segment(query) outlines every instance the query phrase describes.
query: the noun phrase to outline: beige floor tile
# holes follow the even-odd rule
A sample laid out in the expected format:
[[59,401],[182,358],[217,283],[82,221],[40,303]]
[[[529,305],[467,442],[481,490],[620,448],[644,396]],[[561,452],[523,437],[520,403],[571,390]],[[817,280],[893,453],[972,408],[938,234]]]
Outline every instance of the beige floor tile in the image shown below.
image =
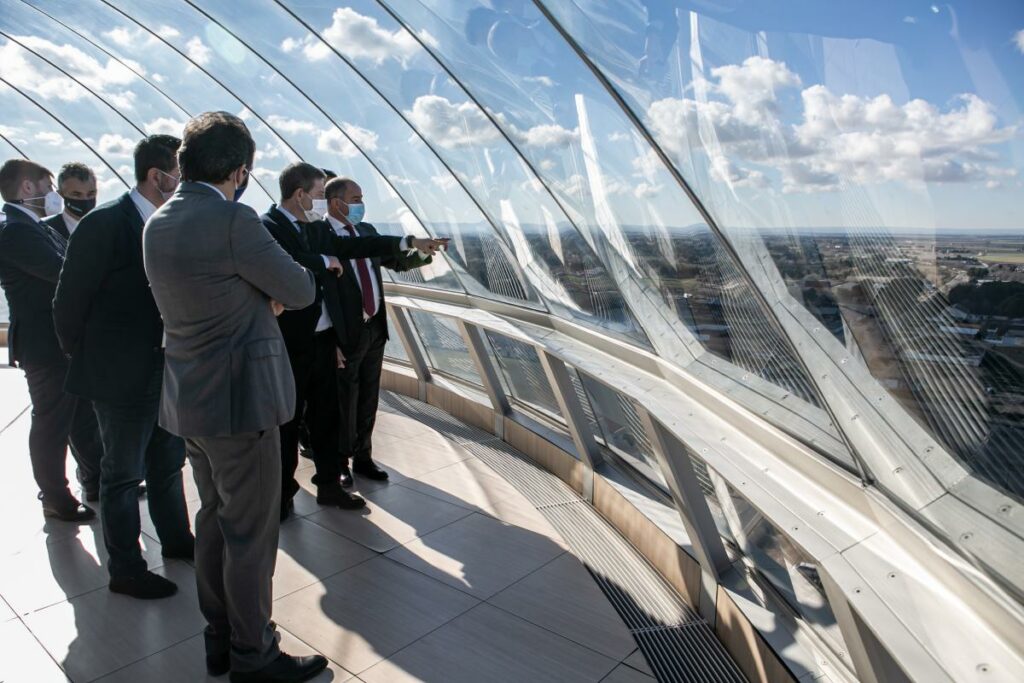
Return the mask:
[[12,619],[16,617],[15,613],[5,600],[0,597],[0,622],[5,622]]
[[[99,524],[81,527],[83,532],[77,536],[59,536],[43,543],[35,543],[0,563],[0,593],[15,612],[23,615],[105,586],[110,582],[107,567],[108,557]],[[141,542],[144,558],[152,570],[163,565],[159,544],[143,535]]]
[[622,662],[637,670],[650,676],[654,676],[645,656],[641,650],[637,649],[628,657]]
[[564,552],[561,547],[546,537],[523,528],[509,525],[491,517],[475,513],[412,542],[388,552],[387,557],[481,599],[486,599],[516,582]]
[[432,432],[421,437],[408,438],[397,442],[386,449],[374,449],[374,460],[379,464],[398,472],[406,478],[414,478],[473,457],[466,449]]
[[402,681],[442,681],[446,683],[513,682],[521,681],[562,683],[599,681],[617,665],[614,661],[489,605],[483,604],[447,624],[360,675],[368,683],[396,683]]
[[198,608],[194,573],[189,566],[179,562],[171,562],[156,572],[176,581],[179,593],[167,600],[141,601],[112,593],[103,588],[34,613],[24,618],[25,623],[46,649],[64,668],[69,677],[76,681],[90,681],[155,653],[201,632],[205,624]]
[[379,414],[375,427],[375,433],[379,431],[386,434],[403,438],[409,438],[431,433],[434,433],[434,430],[420,422],[403,414],[389,413],[389,414]]
[[654,683],[656,679],[623,664],[615,668],[601,683]]
[[421,492],[473,510],[491,513],[496,513],[502,501],[515,497],[521,497],[516,489],[482,463],[474,459],[468,459],[439,469],[407,481],[403,485]]
[[573,555],[566,553],[491,598],[488,602],[531,622],[618,661],[628,656],[637,646],[635,641],[588,571]]
[[307,519],[378,552],[384,552],[427,534],[470,514],[469,510],[411,490],[398,485],[393,485],[367,495],[367,506],[364,510],[354,511],[325,508]]
[[291,523],[282,525],[279,538],[279,550],[274,579],[274,597],[279,598],[376,556],[375,552],[355,542],[342,537],[305,518],[300,518]]
[[67,678],[56,663],[34,637],[22,622],[17,619],[0,624],[0,681],[7,683],[36,683],[67,682]]
[[379,557],[329,578],[323,582],[299,591],[275,603],[275,618],[279,624],[348,670],[357,674],[442,625],[478,603],[475,599],[383,557]]
[[[103,683],[203,683],[226,682],[228,677],[213,677],[208,675],[205,668],[205,651],[203,638],[201,634],[185,641],[99,679]],[[281,637],[280,646],[283,651],[293,655],[308,655],[317,653],[313,649],[286,631],[279,628]],[[311,679],[311,683],[341,683],[352,680],[352,675],[337,664],[330,662],[327,670],[315,678]]]

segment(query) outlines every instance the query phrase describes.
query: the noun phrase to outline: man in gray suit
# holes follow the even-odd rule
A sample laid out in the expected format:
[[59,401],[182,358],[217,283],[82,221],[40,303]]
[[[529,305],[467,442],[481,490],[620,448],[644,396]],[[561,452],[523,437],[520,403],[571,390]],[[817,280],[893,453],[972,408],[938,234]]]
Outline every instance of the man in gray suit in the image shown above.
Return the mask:
[[306,681],[327,667],[325,657],[292,657],[280,652],[271,616],[273,575],[278,541],[281,476],[279,430],[295,413],[295,385],[276,317],[283,309],[302,309],[315,301],[314,277],[283,250],[269,234],[252,208],[235,202],[247,184],[256,146],[242,120],[225,112],[208,112],[190,120],[178,155],[182,181],[176,193],[147,222],[143,239],[145,269],[164,323],[166,351],[160,422],[167,431],[184,437],[202,502],[196,521],[196,568],[200,607],[208,622],[206,633],[207,668],[212,675],[222,675],[230,669],[232,682]]

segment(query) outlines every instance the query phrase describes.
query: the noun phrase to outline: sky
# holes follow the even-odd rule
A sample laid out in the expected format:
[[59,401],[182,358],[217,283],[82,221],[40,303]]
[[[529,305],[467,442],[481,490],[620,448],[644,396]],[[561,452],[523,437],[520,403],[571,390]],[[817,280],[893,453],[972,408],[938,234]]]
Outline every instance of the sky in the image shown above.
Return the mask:
[[416,232],[492,223],[513,231],[543,225],[550,231],[575,229],[613,241],[624,226],[648,226],[663,232],[704,221],[678,180],[684,181],[723,230],[753,227],[936,228],[1024,231],[1024,86],[1024,2],[756,2],[752,0],[590,0],[547,4],[625,103],[626,112],[533,3],[516,0],[392,0],[399,22],[374,1],[196,2],[202,12],[178,0],[115,2],[131,19],[95,0],[31,0],[6,6],[0,18],[0,100],[4,107],[0,155],[15,156],[12,145],[56,170],[64,161],[85,160],[100,173],[102,198],[109,200],[131,183],[131,147],[143,132],[179,132],[190,113],[221,108],[245,117],[258,143],[255,176],[262,182],[244,198],[261,212],[276,198],[276,174],[285,163],[300,158],[361,180],[367,191],[371,220],[398,223]]

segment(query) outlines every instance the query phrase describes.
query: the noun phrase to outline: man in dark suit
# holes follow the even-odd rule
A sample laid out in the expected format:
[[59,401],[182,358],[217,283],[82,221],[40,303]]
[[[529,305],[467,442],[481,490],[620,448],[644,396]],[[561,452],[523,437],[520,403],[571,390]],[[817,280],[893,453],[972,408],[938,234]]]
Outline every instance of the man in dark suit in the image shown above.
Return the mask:
[[69,443],[79,468],[79,477],[88,499],[98,492],[102,449],[91,405],[64,391],[67,362],[58,344],[52,316],[52,302],[66,247],[63,238],[41,222],[42,216],[60,209],[60,199],[52,189],[52,176],[47,169],[30,161],[17,159],[6,161],[0,169],[0,194],[3,198],[6,223],[0,231],[0,280],[8,301],[10,316],[8,345],[10,364],[20,366],[25,372],[32,403],[32,419],[29,438],[29,450],[44,515],[68,521],[85,521],[96,517],[93,510],[81,504],[70,491],[65,474],[66,455]]
[[143,138],[134,149],[136,186],[115,200],[90,211],[73,232],[54,301],[54,318],[61,347],[71,358],[66,384],[67,392],[92,400],[104,446],[100,482],[100,505],[105,544],[109,554],[110,590],[141,599],[165,598],[177,592],[175,583],[148,570],[139,542],[141,528],[138,501],[138,485],[145,479],[150,513],[166,558],[193,559],[194,547],[185,501],[182,477],[185,449],[183,440],[157,425],[163,371],[162,322],[143,267],[142,234],[145,221],[170,197],[178,183],[176,152],[181,140],[164,134]]
[[208,112],[188,121],[179,157],[183,183],[177,194],[147,223],[143,239],[147,274],[165,324],[166,365],[161,404],[161,426],[184,437],[203,505],[196,518],[196,570],[200,608],[208,623],[205,634],[208,672],[216,677],[230,670],[232,683],[305,681],[328,666],[323,656],[293,657],[281,653],[271,616],[273,600],[272,580],[277,553],[281,471],[278,427],[294,417],[295,387],[282,336],[274,316],[284,308],[303,309],[315,299],[314,278],[270,238],[253,209],[236,201],[247,183],[256,147],[242,120],[224,112]]
[[[431,253],[412,250],[380,258],[351,259],[337,285],[342,321],[335,325],[345,332],[339,337],[343,358],[337,373],[340,424],[339,449],[342,465],[342,484],[352,485],[351,472],[379,481],[387,480],[389,475],[372,461],[372,434],[376,417],[385,344],[389,338],[381,272],[382,266],[399,272],[425,265],[433,260]],[[325,194],[328,204],[328,221],[334,233],[343,238],[369,237],[379,235],[372,225],[363,221],[364,211],[362,188],[350,178],[335,178],[326,183]],[[438,240],[438,244],[446,244],[448,240]]]
[[45,223],[68,240],[83,216],[96,206],[97,196],[97,182],[94,172],[86,165],[79,162],[70,162],[62,166],[57,177],[57,191],[63,201],[63,210],[45,219]]
[[298,431],[304,408],[316,469],[317,503],[351,509],[362,508],[366,501],[343,490],[340,480],[341,470],[338,460],[338,409],[335,371],[341,361],[333,320],[342,316],[337,312],[332,316],[329,310],[337,304],[332,282],[342,275],[341,259],[357,257],[392,257],[406,249],[418,247],[432,252],[440,243],[427,239],[374,236],[357,239],[343,239],[334,234],[325,223],[324,172],[308,163],[298,162],[287,166],[279,177],[282,202],[261,217],[265,227],[294,259],[317,276],[316,300],[304,309],[281,314],[279,323],[293,369],[297,394],[296,412],[293,419],[281,427],[282,491],[281,519],[286,519],[299,486],[294,478],[298,457]]

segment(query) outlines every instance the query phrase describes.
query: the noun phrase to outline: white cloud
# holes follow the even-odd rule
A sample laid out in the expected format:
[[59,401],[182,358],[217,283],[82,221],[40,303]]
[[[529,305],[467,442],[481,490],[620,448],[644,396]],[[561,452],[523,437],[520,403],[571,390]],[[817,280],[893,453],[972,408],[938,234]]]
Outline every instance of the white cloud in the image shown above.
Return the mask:
[[627,142],[631,140],[630,134],[623,132],[613,132],[608,137],[609,142]]
[[45,99],[57,99],[65,101],[77,101],[91,96],[81,83],[107,99],[116,106],[125,109],[132,109],[136,94],[126,87],[137,81],[137,76],[123,64],[113,59],[99,60],[69,44],[58,44],[37,36],[14,36],[20,43],[51,61],[60,64],[75,80],[59,74],[48,68],[41,68],[38,62],[27,58],[28,53],[18,43],[8,42],[0,47],[0,61],[3,65],[4,76],[15,86],[36,94]]
[[633,189],[633,193],[637,198],[644,199],[654,198],[663,189],[661,185],[652,184],[645,182],[641,182]]
[[144,128],[147,134],[166,134],[180,137],[182,135],[186,122],[166,117],[160,117],[144,124]]
[[317,148],[321,151],[333,154],[337,154],[344,158],[353,158],[360,154],[356,144],[368,153],[376,150],[379,137],[376,133],[360,127],[349,124],[342,124],[344,132],[336,128],[320,131],[317,138]]
[[545,171],[550,171],[556,167],[555,161],[548,159],[542,159],[539,164],[540,168]]
[[454,189],[458,184],[457,180],[450,175],[436,175],[431,177],[431,181],[441,190],[446,191]]
[[415,100],[412,110],[406,112],[415,127],[422,131],[427,138],[436,141],[445,148],[451,148],[485,146],[498,140],[500,136],[499,132],[476,105],[470,102],[464,102],[456,105],[444,97],[436,95],[423,95]]
[[166,79],[163,75],[158,73],[154,73],[153,75],[152,73],[152,79],[157,83],[164,83]]
[[544,76],[534,76],[530,77],[524,77],[523,80],[530,83],[535,83],[549,88],[554,87],[555,83],[550,77]]
[[389,175],[387,177],[391,184],[398,186],[411,186],[417,184],[417,182],[415,179],[407,178],[402,176],[394,175]]
[[60,146],[64,144],[64,138],[60,133],[51,131],[38,132],[34,137],[34,140],[50,146]]
[[905,23],[910,24],[914,24],[918,23],[916,17],[911,16],[907,15],[909,16],[904,16],[902,20]]
[[545,148],[554,147],[565,147],[579,140],[579,129],[569,130],[556,124],[543,124],[532,127],[524,132],[513,127],[513,133],[517,140],[528,146]]
[[318,131],[317,127],[311,122],[293,119],[277,115],[269,115],[266,120],[271,127],[278,131],[291,134],[304,133],[313,133]]
[[194,36],[185,45],[187,55],[195,62],[199,65],[206,65],[210,60],[212,56],[212,50],[198,36]]
[[1024,28],[1015,33],[1013,39],[1016,47],[1018,51],[1024,54]]
[[142,31],[131,31],[123,27],[117,27],[109,31],[103,33],[103,35],[118,45],[124,47],[131,47]]
[[302,45],[303,41],[289,37],[283,40],[281,44],[281,48],[283,52],[287,53],[291,53],[297,49]]
[[102,134],[96,146],[101,155],[106,156],[132,156],[136,142],[123,136],[116,134]]
[[166,39],[180,37],[181,33],[173,27],[166,25],[162,25],[156,28],[156,32],[158,35]]
[[697,153],[707,156],[711,179],[737,187],[764,187],[772,184],[767,171],[777,170],[783,192],[834,190],[844,184],[874,184],[884,182],[997,182],[1006,177],[993,147],[1010,139],[1016,132],[1015,126],[1000,126],[992,105],[972,94],[961,95],[945,110],[919,98],[899,105],[888,94],[874,97],[832,93],[825,85],[812,85],[800,90],[800,119],[794,124],[783,123],[776,96],[785,89],[801,87],[800,79],[780,62],[754,56],[741,64],[713,68],[712,75],[719,80],[707,83],[709,92],[718,98],[703,100],[667,98],[653,102],[647,110],[648,125],[666,151],[682,159]]
[[[334,10],[331,24],[320,32],[323,39],[342,54],[354,60],[363,60],[372,61],[379,64],[388,59],[395,59],[404,64],[422,50],[416,38],[402,28],[392,31],[380,26],[375,18],[362,15],[348,6]],[[331,54],[330,48],[314,36],[308,35],[301,40],[305,56],[312,61],[322,60]],[[289,45],[290,50],[298,46],[298,41],[293,40]]]

